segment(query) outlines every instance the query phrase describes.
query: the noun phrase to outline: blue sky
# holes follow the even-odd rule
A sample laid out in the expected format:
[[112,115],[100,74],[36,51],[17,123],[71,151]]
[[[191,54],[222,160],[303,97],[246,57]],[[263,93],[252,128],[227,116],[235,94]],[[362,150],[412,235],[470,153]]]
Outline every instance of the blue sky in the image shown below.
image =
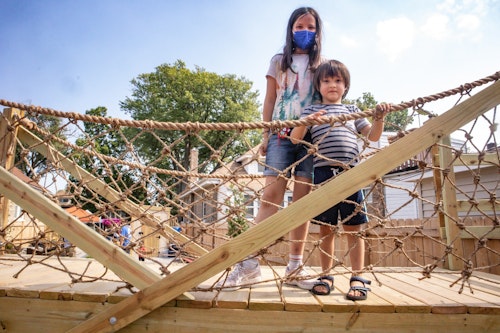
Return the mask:
[[[128,118],[119,108],[119,102],[131,95],[131,80],[140,74],[154,71],[158,65],[183,60],[191,70],[198,66],[212,72],[242,76],[253,82],[262,102],[265,90],[265,76],[271,56],[283,49],[287,19],[295,8],[306,5],[317,9],[324,22],[323,56],[343,61],[351,70],[352,84],[348,97],[354,99],[366,92],[372,93],[376,100],[398,103],[444,91],[500,71],[500,0],[410,0],[360,1],[330,0],[305,1],[287,0],[221,0],[215,1],[191,0],[177,1],[163,0],[0,0],[0,98],[11,101],[48,107],[63,111],[83,113],[89,109],[105,105],[110,116]],[[445,104],[437,104],[430,109],[439,113],[452,106],[457,100],[453,98]]]

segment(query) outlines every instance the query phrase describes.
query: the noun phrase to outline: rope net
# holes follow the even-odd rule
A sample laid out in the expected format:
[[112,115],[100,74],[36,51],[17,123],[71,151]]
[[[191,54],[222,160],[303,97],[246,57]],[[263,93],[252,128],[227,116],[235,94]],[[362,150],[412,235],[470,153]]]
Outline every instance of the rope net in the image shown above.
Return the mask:
[[[237,123],[174,123],[128,120],[59,111],[0,100],[0,104],[26,111],[11,119],[2,116],[7,129],[0,138],[0,144],[7,147],[9,135],[16,132],[14,159],[9,171],[95,231],[95,237],[104,237],[136,258],[153,264],[165,275],[174,263],[188,263],[201,255],[191,250],[194,244],[210,251],[253,226],[266,186],[264,175],[265,158],[258,153],[262,128],[273,131],[308,123],[304,121]],[[376,276],[374,268],[404,271],[408,268],[421,267],[424,277],[429,277],[434,269],[448,267],[451,255],[463,265],[462,287],[476,270],[500,274],[500,242],[498,237],[499,154],[496,127],[498,122],[496,107],[450,135],[452,139],[427,148],[364,189],[366,211],[369,221],[364,230],[356,235],[364,240],[366,248],[364,271]],[[86,256],[78,248],[78,240],[65,238],[31,215],[29,207],[19,207],[10,201],[7,216],[0,230],[2,255],[0,264],[4,265],[10,261],[23,261],[25,265],[18,275],[31,265],[42,264],[48,266],[45,257]],[[456,98],[456,104],[470,97],[474,88],[499,79],[497,74],[445,92],[393,106],[393,112],[409,109],[405,124],[393,124],[400,130],[386,134],[379,145],[360,139],[361,161],[366,160],[411,131],[406,128],[417,128],[421,122],[433,117],[433,103],[444,98]],[[286,234],[256,254],[262,264],[274,268],[287,264],[291,240]],[[346,233],[340,225],[330,229],[336,238],[333,274],[351,274]],[[320,273],[318,224],[312,224],[305,244],[304,265],[312,268],[317,277]],[[287,190],[278,211],[291,205],[294,178],[286,176],[295,164],[277,177],[287,181]],[[450,213],[443,202],[446,194],[445,179],[454,191],[460,210],[455,214]],[[78,272],[65,268],[73,283],[94,281],[102,278],[86,271]],[[443,221],[448,221],[462,232],[455,238],[446,237]],[[122,230],[124,226],[130,227],[130,241],[125,241]],[[440,165],[438,156],[453,156],[446,164]],[[153,216],[156,224],[144,224],[144,216]],[[372,117],[372,110],[366,110],[355,117]],[[460,243],[464,251],[458,255],[451,250]],[[327,119],[322,121],[338,124],[349,119]],[[317,148],[305,142],[311,154],[317,154]],[[274,274],[273,279],[282,280],[284,275]],[[225,279],[226,270],[215,279]],[[38,139],[27,140],[26,132]],[[125,207],[139,207],[136,212]],[[175,232],[163,232],[168,227]],[[96,187],[96,181],[104,185]]]

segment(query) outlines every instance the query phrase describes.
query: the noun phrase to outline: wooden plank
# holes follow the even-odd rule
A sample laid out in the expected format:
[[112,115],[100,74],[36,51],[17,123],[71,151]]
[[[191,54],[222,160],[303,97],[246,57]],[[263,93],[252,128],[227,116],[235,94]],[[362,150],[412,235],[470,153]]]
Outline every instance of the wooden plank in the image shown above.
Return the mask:
[[441,142],[442,146],[439,147],[440,168],[448,171],[447,174],[442,176],[443,181],[442,188],[442,203],[444,212],[444,216],[446,239],[446,243],[451,249],[451,253],[448,254],[448,265],[451,270],[458,270],[463,268],[463,262],[459,259],[463,253],[462,243],[459,238],[460,230],[454,221],[458,221],[457,201],[455,185],[455,176],[452,163],[453,159],[451,149],[446,147],[451,147],[451,140],[449,134],[442,137]]
[[190,299],[182,299],[176,301],[176,306],[182,308],[211,309],[216,293],[215,291],[191,291],[190,294],[194,298]]
[[385,274],[380,274],[376,276],[382,283],[397,289],[402,293],[419,301],[430,306],[431,308],[431,313],[438,314],[460,314],[467,313],[467,306],[449,299],[440,293],[436,293],[428,290],[425,288],[424,284],[420,284],[418,278],[404,277],[399,275]]
[[120,248],[116,246],[95,232],[59,206],[31,187],[18,179],[2,167],[0,167],[0,192],[50,227],[58,233],[65,236],[87,253],[95,258],[122,278],[138,288],[144,288],[161,279],[159,275],[143,266]]
[[[143,223],[159,231],[161,235],[167,238],[171,237],[177,240],[186,249],[198,255],[203,255],[208,251],[192,241],[182,234],[176,231],[170,226],[162,223],[152,214],[150,214],[140,206],[125,198],[119,193],[107,184],[76,164],[58,151],[51,147],[25,128],[20,128],[18,136],[20,140],[29,145],[34,150],[45,156],[56,165],[60,165],[75,178],[98,194],[105,198],[114,205]],[[76,242],[74,243],[79,246]]]
[[440,285],[438,280],[434,279],[430,279],[418,280],[419,276],[415,273],[405,273],[405,275],[420,282],[417,283],[427,290],[443,296],[457,303],[467,306],[467,312],[474,314],[500,314],[500,298],[494,298],[490,296],[488,301],[486,301],[480,297],[466,293],[459,294],[457,288],[444,288],[442,282]]
[[283,284],[282,290],[283,300],[284,298],[285,311],[310,312],[316,312],[321,311],[321,305],[318,301],[309,291],[298,288],[299,287],[290,286]]
[[[442,136],[454,131],[500,103],[500,82],[496,82],[445,113],[429,120],[422,126],[379,152],[366,161],[333,179],[321,187],[243,233],[161,280],[131,297],[117,304],[105,312],[95,315],[69,332],[114,332],[143,316],[205,280],[271,243],[333,205],[343,200],[346,193],[358,190],[378,179],[398,165],[440,140]],[[111,317],[116,318],[116,322],[112,325],[106,320]],[[141,307],[136,306],[140,301]]]
[[[373,291],[369,292],[367,300],[361,301],[356,301],[357,309],[358,312],[363,313],[367,312],[374,313],[391,313],[395,312],[395,308],[394,304],[385,299],[381,297],[377,287],[372,281],[372,286],[366,285]],[[344,274],[340,275],[335,275],[335,288],[342,294],[344,299],[347,294],[350,287],[350,274]],[[364,275],[364,278],[371,279],[366,275]]]
[[[341,280],[341,275],[334,275],[334,289],[332,290],[330,295],[320,295],[315,296],[320,304],[322,305],[322,311],[327,312],[336,312],[334,313],[342,312],[359,313],[359,302],[354,302],[345,298],[348,287],[343,278]],[[348,271],[342,271],[345,273]]]
[[240,309],[247,309],[249,302],[249,296],[251,292],[251,288],[245,288],[235,291],[220,291],[214,299],[213,302],[213,306],[219,308]]
[[[24,111],[7,107],[0,116],[0,165],[9,171],[14,166],[14,162],[16,149],[16,139],[18,130],[18,126],[11,127],[15,121],[14,117],[22,118],[24,115]],[[3,228],[9,224],[9,200],[7,197],[0,195],[0,226]]]
[[466,230],[462,230],[460,233],[460,239],[479,239],[483,238],[490,239],[500,239],[500,226],[499,225],[495,226],[467,226]]
[[477,211],[479,210],[483,212],[496,211],[497,213],[500,209],[500,201],[496,200],[493,202],[489,201],[491,200],[477,200],[476,201],[473,206],[470,201],[460,200],[457,201],[457,207],[458,211],[463,212],[468,212],[469,210],[473,211]]
[[261,283],[251,287],[251,291],[249,301],[249,309],[257,311],[284,311],[284,303],[281,297],[280,291],[276,282],[272,281],[272,282]]
[[[206,333],[233,332],[245,333],[266,332],[286,333],[291,332],[330,333],[350,332],[354,333],[381,332],[393,333],[408,332],[422,333],[431,332],[473,333],[480,332],[497,332],[500,325],[500,315],[444,314],[438,315],[427,313],[319,313],[279,311],[260,311],[217,309],[193,309],[162,306],[123,329],[119,333],[136,333],[169,332],[183,333],[202,332]],[[45,331],[53,333],[66,332],[92,314],[101,313],[114,305],[86,302],[66,301],[68,302],[9,298],[0,298],[1,325],[5,332],[39,332],[41,327]]]
[[[431,313],[431,306],[421,301],[414,298],[403,293],[397,288],[394,287],[390,284],[386,284],[378,285],[375,279],[372,279],[372,292],[368,296],[370,298],[372,293],[383,299],[384,299],[393,305],[395,312],[400,313]],[[391,275],[400,274],[398,273],[385,273]],[[376,272],[377,277],[380,275]]]
[[488,153],[480,155],[477,153],[473,153],[471,154],[462,154],[459,156],[461,157],[454,160],[454,165],[458,166],[465,165],[473,166],[474,165],[478,165],[479,163],[480,162],[484,164],[493,164],[498,165],[498,155],[495,153]]

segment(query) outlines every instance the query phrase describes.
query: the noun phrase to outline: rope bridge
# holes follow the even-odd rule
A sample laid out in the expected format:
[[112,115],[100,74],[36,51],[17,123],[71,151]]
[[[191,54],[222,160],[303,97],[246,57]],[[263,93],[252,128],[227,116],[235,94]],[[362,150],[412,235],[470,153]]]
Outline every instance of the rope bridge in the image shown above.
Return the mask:
[[[467,280],[476,270],[500,274],[499,189],[499,160],[496,111],[500,94],[498,73],[444,92],[392,106],[394,112],[410,109],[406,124],[387,138],[387,146],[379,147],[360,138],[362,163],[312,190],[311,194],[293,204],[286,195],[276,214],[255,226],[253,222],[266,184],[261,173],[266,161],[257,153],[261,129],[278,130],[312,123],[306,120],[240,123],[180,123],[128,120],[62,111],[0,100],[0,104],[9,108],[4,110],[0,125],[1,167],[0,188],[2,216],[0,266],[12,261],[22,261],[26,266],[15,275],[22,274],[31,265],[47,265],[44,258],[83,255],[95,258],[121,278],[125,287],[165,289],[170,284],[178,289],[161,294],[159,303],[188,290],[197,290],[199,283],[218,273],[216,280],[225,279],[225,268],[251,254],[256,254],[262,263],[272,268],[286,263],[290,241],[286,235],[289,231],[322,212],[326,208],[345,199],[347,194],[363,188],[369,221],[364,231],[355,235],[364,239],[367,249],[364,272],[376,276],[375,268],[405,271],[405,267],[421,267],[423,278],[430,277],[434,268],[443,267],[462,271],[462,290],[467,284]],[[334,274],[350,274],[349,250],[341,227],[331,227],[337,239],[334,260]],[[314,225],[306,241],[305,266],[319,266],[320,239]],[[455,108],[440,116],[427,111],[434,101],[453,97],[457,99]],[[72,283],[97,281],[102,277],[67,269]],[[313,122],[337,124],[358,117],[372,117],[373,109],[349,117],[325,118]],[[138,257],[156,264],[158,271],[153,273],[139,264]],[[186,263],[186,271],[171,272],[170,265],[178,261]],[[293,190],[294,180],[286,177],[287,169],[278,176],[288,180],[287,194]],[[124,225],[131,228],[130,242],[125,242],[121,232]],[[421,126],[407,131],[406,125],[417,126],[421,115],[429,119]],[[488,87],[472,96],[474,89],[491,83]],[[189,268],[203,272],[193,279]],[[310,154],[318,154],[315,146],[308,144]],[[284,277],[275,273],[273,278],[281,283]],[[158,274],[171,276],[167,279],[160,279]],[[450,134],[459,136],[451,141]],[[403,216],[412,213],[411,220]]]

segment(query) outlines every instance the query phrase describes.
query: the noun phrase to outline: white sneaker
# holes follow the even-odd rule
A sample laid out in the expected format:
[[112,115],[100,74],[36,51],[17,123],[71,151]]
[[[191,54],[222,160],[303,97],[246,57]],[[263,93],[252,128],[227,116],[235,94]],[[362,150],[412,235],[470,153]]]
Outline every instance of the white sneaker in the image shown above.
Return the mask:
[[301,266],[293,271],[287,266],[285,274],[285,284],[295,286],[305,290],[311,290],[316,283],[318,282],[317,278],[311,278],[311,274],[310,274]]
[[261,281],[261,274],[260,265],[258,261],[253,259],[237,263],[233,268],[234,269],[230,272],[225,280],[223,279],[216,284],[215,288],[222,288],[226,291],[234,291],[243,288],[248,287],[252,284],[257,283]]

